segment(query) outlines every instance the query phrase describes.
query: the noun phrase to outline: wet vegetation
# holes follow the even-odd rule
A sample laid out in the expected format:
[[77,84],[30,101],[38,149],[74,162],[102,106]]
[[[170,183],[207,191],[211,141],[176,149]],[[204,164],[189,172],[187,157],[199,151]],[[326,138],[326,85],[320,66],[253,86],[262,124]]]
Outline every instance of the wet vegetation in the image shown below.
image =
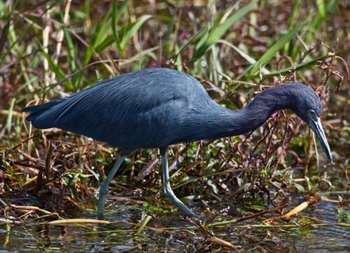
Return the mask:
[[[0,225],[1,247],[14,250],[27,249],[122,252],[152,251],[275,252],[317,252],[321,249],[338,252],[350,248],[349,172],[350,142],[349,114],[350,4],[347,0],[281,1],[224,1],[204,0],[182,1],[92,1],[10,1],[0,0]],[[286,111],[275,114],[264,126],[247,135],[173,146],[170,150],[170,163],[173,187],[177,194],[197,212],[202,212],[208,219],[203,223],[183,218],[163,197],[159,172],[159,155],[157,150],[142,150],[129,157],[111,187],[108,199],[106,221],[95,221],[96,189],[118,155],[118,150],[88,138],[56,129],[40,130],[31,127],[21,110],[27,105],[40,103],[94,85],[96,81],[124,73],[154,66],[168,67],[187,72],[199,79],[214,99],[232,109],[238,109],[244,105],[257,93],[268,87],[295,80],[304,82],[316,89],[324,102],[323,124],[335,159],[334,165],[327,163],[318,149],[311,131],[295,116]]]

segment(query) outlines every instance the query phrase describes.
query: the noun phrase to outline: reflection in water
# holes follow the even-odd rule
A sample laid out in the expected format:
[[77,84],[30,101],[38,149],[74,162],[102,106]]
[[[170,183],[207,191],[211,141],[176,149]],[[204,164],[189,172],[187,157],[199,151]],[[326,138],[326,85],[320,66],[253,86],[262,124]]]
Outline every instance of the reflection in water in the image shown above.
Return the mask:
[[[135,235],[135,227],[132,223],[139,223],[143,210],[139,208],[138,209],[119,206],[117,210],[108,217],[115,221],[127,221],[131,223],[118,223],[111,225],[52,226],[47,225],[23,226],[9,226],[3,225],[0,229],[0,237],[2,252],[32,252],[41,251],[60,252],[64,251],[71,252],[137,252],[141,251],[154,252],[181,252],[198,251],[204,239],[200,234],[185,228],[186,223],[175,215],[170,217],[164,217],[164,221],[153,221],[152,226],[157,227],[169,226],[169,219],[172,223],[171,226],[176,230],[151,230],[147,229],[139,235]],[[262,248],[270,252],[350,252],[350,228],[336,226],[308,227],[304,229],[286,229],[277,231],[268,238],[262,229],[249,228],[249,234],[255,235],[260,241],[255,240],[252,236],[248,237],[245,229],[228,225],[224,227],[214,229],[215,234],[232,243],[244,251],[256,247],[257,251]],[[311,217],[316,217],[323,222],[337,223],[337,206],[329,203],[322,203],[303,213]],[[81,216],[87,217],[86,213]]]

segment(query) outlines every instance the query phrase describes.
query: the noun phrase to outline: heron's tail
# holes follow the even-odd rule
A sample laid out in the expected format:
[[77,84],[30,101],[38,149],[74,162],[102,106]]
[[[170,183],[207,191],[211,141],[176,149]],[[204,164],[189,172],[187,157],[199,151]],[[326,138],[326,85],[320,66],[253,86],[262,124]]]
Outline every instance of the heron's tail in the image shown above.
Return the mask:
[[58,99],[44,104],[32,106],[27,107],[23,109],[24,112],[28,112],[29,114],[26,119],[27,120],[31,122],[36,128],[48,128],[55,127],[54,124],[56,118],[56,114],[54,108],[57,105],[62,101],[62,99]]

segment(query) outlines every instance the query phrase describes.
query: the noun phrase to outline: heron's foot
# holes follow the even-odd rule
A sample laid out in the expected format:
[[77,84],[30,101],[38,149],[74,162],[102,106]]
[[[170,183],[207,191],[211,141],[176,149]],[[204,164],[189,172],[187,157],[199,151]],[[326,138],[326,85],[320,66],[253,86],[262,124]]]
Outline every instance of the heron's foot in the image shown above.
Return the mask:
[[184,204],[182,202],[182,205],[178,206],[177,204],[177,206],[182,213],[184,214],[184,216],[191,218],[196,218],[194,219],[202,220],[202,217],[191,209]]
[[182,213],[185,217],[197,220],[201,222],[205,221],[204,217],[203,217],[199,214],[198,214],[181,202],[181,204],[172,202]]
[[189,210],[188,209],[189,213],[185,213],[184,210],[180,209],[184,214],[185,216],[191,218],[195,218],[195,219],[200,221],[204,221],[204,218],[200,215],[194,212],[190,209]]
[[196,213],[182,202],[174,193],[170,187],[170,184],[167,184],[165,188],[164,186],[164,193],[165,195],[171,203],[175,205],[186,217],[195,218],[199,220],[203,220],[201,216]]

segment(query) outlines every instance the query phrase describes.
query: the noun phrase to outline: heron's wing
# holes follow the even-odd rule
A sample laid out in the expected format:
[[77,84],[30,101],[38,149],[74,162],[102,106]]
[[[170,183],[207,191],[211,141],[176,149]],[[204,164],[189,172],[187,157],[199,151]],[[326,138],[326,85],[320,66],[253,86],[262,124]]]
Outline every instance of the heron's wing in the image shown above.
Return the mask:
[[175,122],[180,120],[181,114],[185,113],[193,94],[188,94],[197,92],[191,92],[193,84],[189,83],[191,81],[179,77],[178,75],[160,73],[147,73],[138,72],[120,76],[109,80],[103,81],[93,87],[74,94],[66,98],[62,99],[57,103],[37,114],[31,120],[36,127],[46,126],[56,127],[85,135],[115,145],[122,145],[134,142],[143,142],[139,139],[147,135],[144,141],[151,139],[150,136],[154,138],[161,138],[160,131],[169,131],[169,127],[174,126]]

